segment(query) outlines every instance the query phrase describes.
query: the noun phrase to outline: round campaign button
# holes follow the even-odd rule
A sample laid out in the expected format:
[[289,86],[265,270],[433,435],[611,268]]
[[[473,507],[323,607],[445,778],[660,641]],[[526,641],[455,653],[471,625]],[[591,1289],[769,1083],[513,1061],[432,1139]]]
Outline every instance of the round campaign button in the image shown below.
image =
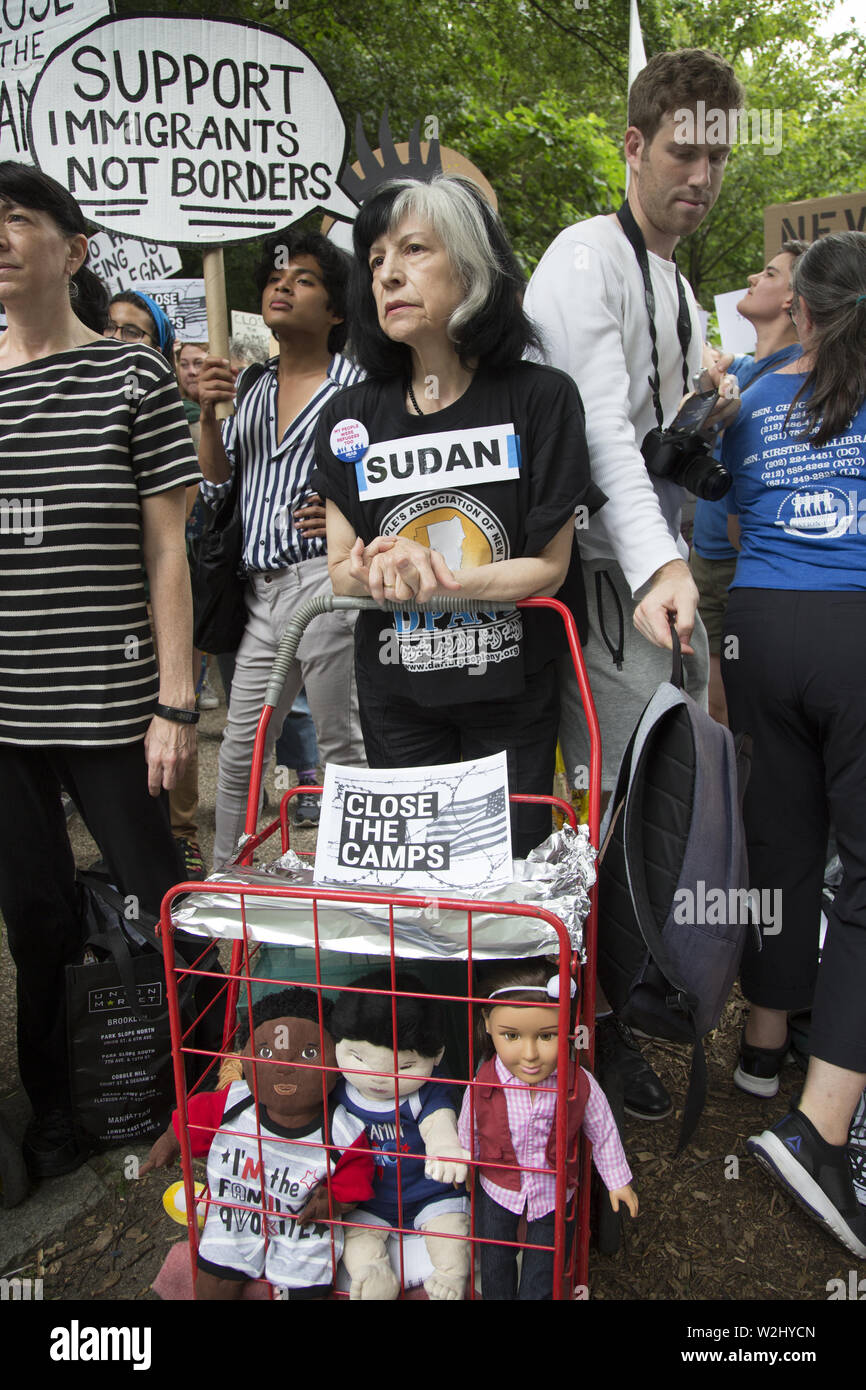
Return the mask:
[[337,423],[332,429],[329,442],[332,453],[343,461],[353,463],[363,458],[369,445],[369,435],[363,423],[355,419],[347,418]]

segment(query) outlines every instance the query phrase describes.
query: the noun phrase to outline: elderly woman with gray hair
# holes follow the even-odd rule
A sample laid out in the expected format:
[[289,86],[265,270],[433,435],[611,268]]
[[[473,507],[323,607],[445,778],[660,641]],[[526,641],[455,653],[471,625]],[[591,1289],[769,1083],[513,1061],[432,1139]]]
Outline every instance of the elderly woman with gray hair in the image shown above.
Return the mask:
[[[326,499],[329,567],[335,593],[395,601],[459,596],[466,601],[462,612],[362,612],[356,628],[356,665],[362,727],[370,766],[393,767],[445,763],[507,750],[510,790],[546,794],[552,787],[558,718],[555,658],[565,639],[557,616],[513,609],[495,613],[486,604],[554,594],[571,606],[580,627],[585,615],[573,527],[576,509],[605,501],[590,481],[581,401],[573,383],[562,373],[521,359],[538,338],[522,307],[523,276],[497,217],[472,182],[441,175],[428,183],[403,180],[385,184],[363,208],[354,226],[355,259],[351,284],[352,347],[368,378],[331,400],[319,420],[315,485]],[[523,856],[550,831],[546,807],[519,807],[514,834],[514,852]]]
[[[732,730],[753,736],[753,760],[744,809],[752,887],[776,896],[772,924],[764,922],[762,950],[746,946],[741,984],[751,1006],[734,1081],[742,1090],[764,1098],[775,1096],[790,1040],[789,1014],[812,1007],[808,1072],[798,1104],[778,1125],[748,1140],[748,1148],[785,1188],[854,1254],[866,1259],[866,1208],[857,1202],[847,1145],[849,1127],[866,1079],[866,535],[866,234],[847,232],[821,238],[799,258],[794,268],[792,316],[804,349],[801,358],[751,385],[737,422],[726,434],[722,461],[732,470],[743,543],[729,602],[722,666]],[[829,824],[833,823],[844,874],[832,906],[819,967],[818,935]]]

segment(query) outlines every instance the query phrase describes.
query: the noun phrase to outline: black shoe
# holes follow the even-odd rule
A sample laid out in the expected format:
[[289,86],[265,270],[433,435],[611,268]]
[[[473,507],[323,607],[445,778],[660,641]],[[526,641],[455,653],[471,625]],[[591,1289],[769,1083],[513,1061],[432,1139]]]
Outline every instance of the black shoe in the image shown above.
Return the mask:
[[746,1042],[744,1028],[741,1037],[738,1064],[733,1075],[734,1084],[741,1090],[756,1097],[767,1099],[775,1097],[778,1092],[781,1067],[788,1056],[791,1039],[790,1028],[783,1044],[775,1049],[757,1047]]
[[639,1119],[653,1120],[662,1119],[671,1113],[673,1107],[670,1096],[660,1079],[643,1056],[630,1029],[618,1018],[612,1014],[596,1020],[596,1041],[597,1057],[606,1069],[616,1072],[622,1080],[624,1107],[627,1113]]
[[294,822],[297,827],[318,827],[320,816],[321,797],[319,793],[303,792],[292,799]]
[[86,1161],[92,1151],[91,1147],[78,1131],[70,1112],[59,1108],[31,1118],[24,1135],[22,1150],[27,1169],[32,1178],[42,1178],[60,1176],[76,1170]]
[[846,1147],[827,1144],[802,1111],[793,1111],[774,1127],[748,1139],[746,1147],[771,1176],[786,1189],[806,1212],[825,1227],[852,1253],[860,1259],[866,1259],[866,1210],[858,1204]]

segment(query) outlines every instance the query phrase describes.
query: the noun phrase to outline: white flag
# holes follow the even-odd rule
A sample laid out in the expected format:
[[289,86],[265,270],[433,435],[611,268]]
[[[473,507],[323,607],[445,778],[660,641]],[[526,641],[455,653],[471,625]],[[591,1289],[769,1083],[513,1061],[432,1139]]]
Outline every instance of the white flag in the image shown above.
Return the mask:
[[[642,35],[637,4],[637,0],[630,0],[629,56],[628,61],[628,91],[632,85],[639,72],[646,66],[647,60]],[[625,191],[628,192],[630,170],[626,164]]]

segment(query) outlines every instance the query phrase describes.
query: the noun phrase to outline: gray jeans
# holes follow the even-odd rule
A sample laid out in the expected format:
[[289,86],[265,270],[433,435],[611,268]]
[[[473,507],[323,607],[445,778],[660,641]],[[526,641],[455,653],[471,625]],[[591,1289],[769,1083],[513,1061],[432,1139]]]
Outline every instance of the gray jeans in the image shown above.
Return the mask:
[[[219,756],[214,867],[220,869],[235,856],[238,838],[243,833],[255,735],[269,677],[281,636],[300,603],[331,590],[326,558],[320,556],[266,575],[251,575],[247,590],[248,622],[237,652],[228,717]],[[285,717],[301,687],[305,686],[314,723],[322,762],[366,766],[358,713],[354,669],[354,613],[337,612],[316,616],[306,630],[269,726],[264,761],[266,767]]]
[[[671,678],[672,653],[649,642],[633,625],[633,615],[639,601],[633,599],[622,571],[612,562],[607,570],[622,608],[622,670],[618,670],[601,632],[601,619],[609,641],[617,647],[620,633],[620,620],[616,599],[604,578],[601,587],[601,616],[598,610],[595,573],[584,566],[583,574],[587,599],[590,632],[582,652],[600,725],[602,752],[602,791],[613,791],[624,751],[644,708],[659,684]],[[570,653],[560,659],[560,743],[569,785],[574,785],[575,768],[586,769],[577,785],[588,786],[589,737]],[[709,658],[706,631],[698,615],[691,641],[696,655],[683,657],[685,690],[706,710]]]

